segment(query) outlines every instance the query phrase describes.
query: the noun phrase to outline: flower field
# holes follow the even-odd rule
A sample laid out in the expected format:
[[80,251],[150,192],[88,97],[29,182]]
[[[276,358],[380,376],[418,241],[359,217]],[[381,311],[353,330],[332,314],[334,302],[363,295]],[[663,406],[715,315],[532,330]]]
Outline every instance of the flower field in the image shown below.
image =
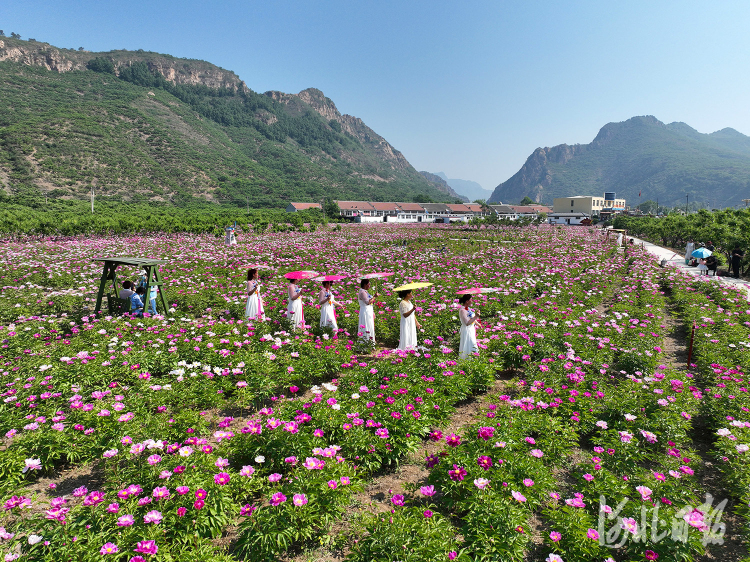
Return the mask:
[[[17,242],[0,245],[0,372],[3,384],[0,405],[0,555],[10,561],[227,561],[232,560],[533,561],[744,560],[750,520],[750,384],[750,305],[744,293],[663,268],[638,248],[619,249],[599,231],[585,228],[501,227],[470,231],[446,225],[360,226],[249,236],[230,248],[211,236],[174,235]],[[139,256],[169,260],[161,269],[170,310],[153,318],[116,318],[92,313],[102,265],[92,259],[107,255]],[[318,329],[317,283],[302,281],[307,329],[294,331],[286,317],[286,272],[301,268],[351,276],[335,286],[339,332]],[[483,321],[477,333],[481,354],[458,361],[459,324],[456,291],[474,286],[499,289],[471,300]],[[390,288],[419,280],[435,284],[416,293],[420,348],[413,352],[395,352],[399,337],[398,299]],[[358,276],[377,271],[395,271],[386,284],[378,282],[374,348],[358,339]],[[246,268],[260,263],[274,268],[261,287],[268,321],[256,324],[244,320]],[[423,473],[382,498],[369,493],[377,482],[416,462]],[[476,403],[468,420],[456,421],[457,410]],[[696,334],[690,364],[686,354],[693,325]]]

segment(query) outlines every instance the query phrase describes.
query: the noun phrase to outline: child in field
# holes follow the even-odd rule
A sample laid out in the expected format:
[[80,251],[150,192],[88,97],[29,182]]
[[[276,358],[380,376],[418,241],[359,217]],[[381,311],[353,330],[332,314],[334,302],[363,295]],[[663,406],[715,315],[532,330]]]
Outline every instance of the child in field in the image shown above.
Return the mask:
[[[149,311],[151,315],[156,315],[156,300],[158,292],[158,288],[155,284],[150,287],[149,304]],[[148,279],[147,271],[143,269],[139,278],[138,286],[145,289]]]
[[706,264],[706,260],[702,258],[702,259],[699,260],[698,268],[699,272],[699,275],[707,275],[708,273],[708,267]]
[[142,318],[144,309],[143,299],[145,295],[145,288],[141,287],[137,287],[136,292],[129,296],[129,299],[131,304],[130,313],[131,314]]

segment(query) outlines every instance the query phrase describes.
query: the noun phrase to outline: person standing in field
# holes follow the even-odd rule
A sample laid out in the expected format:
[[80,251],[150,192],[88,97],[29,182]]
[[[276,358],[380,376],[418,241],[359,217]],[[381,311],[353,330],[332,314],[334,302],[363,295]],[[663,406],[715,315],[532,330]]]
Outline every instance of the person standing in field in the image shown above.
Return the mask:
[[259,291],[260,285],[258,268],[250,268],[247,273],[247,285],[248,297],[245,309],[245,318],[251,320],[260,322],[265,321],[263,301]]
[[293,329],[299,328],[304,329],[304,315],[302,302],[300,298],[302,295],[300,287],[296,285],[294,280],[290,278],[288,288],[288,297],[287,318],[291,321]]
[[359,330],[361,339],[369,340],[375,342],[374,314],[373,305],[376,296],[371,296],[369,292],[370,284],[370,279],[361,279],[360,288],[358,292],[358,299],[360,307],[359,316]]
[[412,290],[399,291],[399,297],[403,300],[399,303],[400,321],[400,337],[398,349],[406,351],[417,348],[417,337],[416,330],[421,327],[416,318],[416,307],[411,303],[412,295]]
[[319,304],[321,305],[320,322],[320,328],[331,327],[335,333],[338,329],[338,327],[334,308],[337,303],[331,290],[332,286],[332,281],[322,281],[322,288],[319,295]]
[[731,266],[733,271],[733,275],[736,279],[740,277],[740,266],[744,253],[740,248],[739,244],[738,242],[732,252],[731,259]]
[[469,307],[472,296],[467,294],[461,296],[459,300],[461,307],[459,311],[459,317],[461,322],[460,333],[459,358],[465,359],[474,353],[478,353],[479,349],[476,338],[476,325],[479,319],[478,313]]

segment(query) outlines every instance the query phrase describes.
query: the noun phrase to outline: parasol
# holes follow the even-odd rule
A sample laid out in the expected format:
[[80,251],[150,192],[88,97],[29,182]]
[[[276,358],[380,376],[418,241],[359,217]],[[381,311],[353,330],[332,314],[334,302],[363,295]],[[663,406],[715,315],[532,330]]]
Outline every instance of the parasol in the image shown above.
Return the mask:
[[323,281],[338,281],[344,279],[345,279],[349,276],[343,275],[321,275],[323,276],[318,276],[313,278],[314,281],[322,282]]
[[704,258],[708,257],[712,255],[711,251],[704,247],[702,247],[692,252],[691,256],[698,258]]
[[318,276],[319,274],[318,272],[311,270],[302,270],[290,272],[285,274],[284,277],[288,279],[310,279]]
[[361,276],[360,279],[368,279],[385,278],[389,276],[394,274],[394,272],[376,272],[374,273],[367,274]]
[[499,290],[495,288],[470,288],[463,290],[459,291],[455,294],[460,295],[471,294],[469,295],[492,293]]
[[428,287],[433,285],[433,283],[425,282],[414,282],[397,287],[392,290],[398,291],[418,289]]

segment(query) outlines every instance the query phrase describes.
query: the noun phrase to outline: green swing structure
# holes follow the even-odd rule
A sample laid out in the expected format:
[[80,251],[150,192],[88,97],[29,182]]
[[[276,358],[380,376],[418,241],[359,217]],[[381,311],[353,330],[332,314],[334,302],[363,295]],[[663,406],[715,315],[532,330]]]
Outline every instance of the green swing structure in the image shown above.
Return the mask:
[[[144,303],[144,311],[148,308],[148,297],[153,286],[160,287],[156,297],[160,299],[163,313],[167,312],[165,293],[161,279],[158,272],[158,266],[167,262],[163,260],[133,257],[105,257],[93,259],[97,262],[104,262],[103,272],[100,280],[95,309],[95,314],[100,312],[103,298],[106,293],[108,304],[108,311],[110,315],[119,315],[130,311],[130,299],[119,299],[119,287],[117,281],[116,269],[120,266],[136,266],[146,271],[146,284],[145,288],[147,297]],[[113,293],[107,293],[107,284],[111,280]]]

